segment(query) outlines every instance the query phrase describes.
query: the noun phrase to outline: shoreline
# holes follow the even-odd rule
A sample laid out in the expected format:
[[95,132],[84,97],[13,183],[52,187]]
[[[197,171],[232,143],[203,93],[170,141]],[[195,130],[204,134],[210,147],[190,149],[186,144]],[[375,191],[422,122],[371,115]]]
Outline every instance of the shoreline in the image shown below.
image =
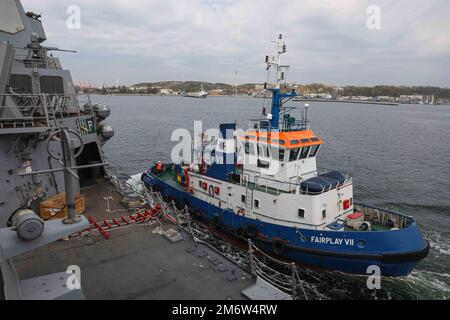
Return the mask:
[[381,102],[373,101],[353,100],[346,100],[326,99],[306,99],[298,98],[291,101],[296,102],[323,102],[344,103],[365,104],[379,105],[394,106],[399,106],[400,104],[401,103],[391,102]]

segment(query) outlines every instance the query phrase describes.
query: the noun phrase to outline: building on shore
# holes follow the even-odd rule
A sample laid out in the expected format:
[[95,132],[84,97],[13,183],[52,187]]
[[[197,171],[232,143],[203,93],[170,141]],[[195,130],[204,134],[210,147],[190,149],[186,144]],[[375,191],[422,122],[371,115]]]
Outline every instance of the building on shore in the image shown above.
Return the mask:
[[222,89],[213,89],[211,90],[207,93],[211,96],[223,96],[224,94],[224,90]]

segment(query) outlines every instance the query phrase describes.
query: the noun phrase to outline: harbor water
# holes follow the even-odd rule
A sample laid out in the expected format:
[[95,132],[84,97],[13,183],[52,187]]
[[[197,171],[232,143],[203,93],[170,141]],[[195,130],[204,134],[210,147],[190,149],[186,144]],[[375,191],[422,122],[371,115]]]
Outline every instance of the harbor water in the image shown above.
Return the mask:
[[[395,299],[450,299],[450,106],[407,105],[393,106],[310,102],[309,114],[314,132],[326,141],[318,157],[318,167],[337,169],[349,173],[354,177],[354,192],[356,200],[412,215],[416,218],[424,235],[431,245],[431,251],[428,257],[420,263],[412,274],[404,278],[382,279],[382,290],[372,292],[366,288],[365,277],[313,270],[308,271],[322,297],[334,299],[342,298]],[[203,129],[217,128],[220,123],[236,121],[239,128],[247,129],[249,119],[258,118],[264,103],[268,105],[269,101],[254,98],[210,97],[206,99],[196,99],[177,97],[138,96],[93,96],[91,100],[111,106],[112,113],[107,122],[115,128],[116,135],[104,148],[106,155],[124,174],[130,175],[143,172],[157,160],[170,161],[171,148],[177,143],[170,141],[173,130],[183,128],[193,131],[194,120],[203,120]],[[290,102],[292,106],[302,107],[304,102]],[[299,110],[290,113],[299,115]]]

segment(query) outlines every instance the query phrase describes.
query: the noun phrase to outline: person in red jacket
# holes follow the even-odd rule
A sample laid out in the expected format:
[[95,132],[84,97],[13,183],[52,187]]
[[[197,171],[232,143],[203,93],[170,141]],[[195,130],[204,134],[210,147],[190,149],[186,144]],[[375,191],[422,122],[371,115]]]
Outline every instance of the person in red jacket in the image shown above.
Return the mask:
[[158,175],[162,174],[163,170],[163,165],[161,161],[158,161],[156,167],[156,174]]

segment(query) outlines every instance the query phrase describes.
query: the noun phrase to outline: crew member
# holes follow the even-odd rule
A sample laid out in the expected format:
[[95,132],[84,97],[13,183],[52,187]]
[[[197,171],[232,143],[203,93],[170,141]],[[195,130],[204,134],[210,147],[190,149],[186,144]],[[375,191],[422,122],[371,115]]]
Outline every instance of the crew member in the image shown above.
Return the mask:
[[156,167],[156,173],[158,174],[162,174],[163,170],[163,165],[161,161],[158,161]]

